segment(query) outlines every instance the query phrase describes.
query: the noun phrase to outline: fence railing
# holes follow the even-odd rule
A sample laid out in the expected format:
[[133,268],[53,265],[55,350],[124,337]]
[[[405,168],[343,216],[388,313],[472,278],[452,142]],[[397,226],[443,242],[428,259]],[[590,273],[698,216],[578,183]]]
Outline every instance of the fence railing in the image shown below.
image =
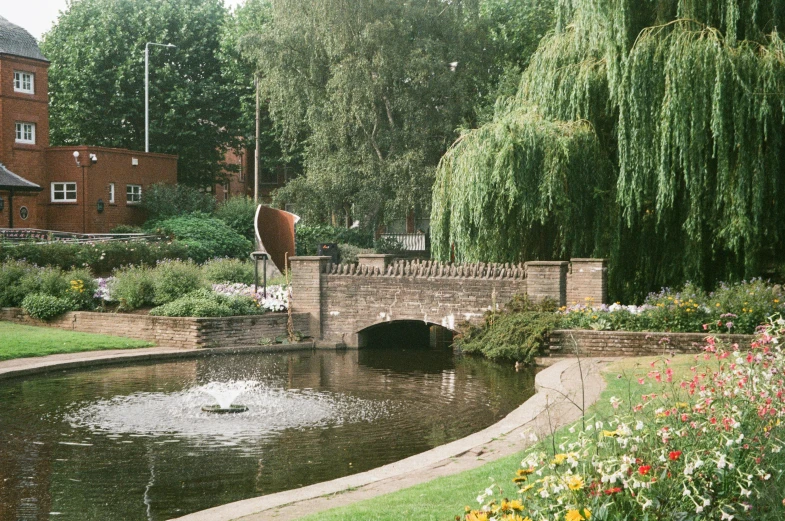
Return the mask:
[[390,239],[395,240],[402,244],[403,248],[407,251],[426,251],[428,248],[427,236],[422,233],[406,233],[404,234],[381,234],[379,238],[386,239]]
[[0,241],[13,242],[33,242],[37,243],[54,242],[79,243],[86,242],[98,242],[121,241],[136,240],[155,241],[160,239],[160,236],[141,233],[119,233],[97,234],[87,234],[27,228],[0,228]]

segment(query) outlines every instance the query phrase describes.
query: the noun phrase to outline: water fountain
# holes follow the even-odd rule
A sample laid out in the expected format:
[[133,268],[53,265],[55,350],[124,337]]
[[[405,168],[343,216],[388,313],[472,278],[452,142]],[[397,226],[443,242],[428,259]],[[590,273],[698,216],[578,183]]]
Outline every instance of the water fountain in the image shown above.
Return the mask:
[[199,390],[213,397],[216,403],[212,405],[205,405],[201,407],[201,411],[217,414],[223,414],[240,413],[248,411],[248,406],[233,403],[236,398],[249,389],[258,386],[258,382],[252,381],[233,381],[231,382],[212,382],[201,387]]

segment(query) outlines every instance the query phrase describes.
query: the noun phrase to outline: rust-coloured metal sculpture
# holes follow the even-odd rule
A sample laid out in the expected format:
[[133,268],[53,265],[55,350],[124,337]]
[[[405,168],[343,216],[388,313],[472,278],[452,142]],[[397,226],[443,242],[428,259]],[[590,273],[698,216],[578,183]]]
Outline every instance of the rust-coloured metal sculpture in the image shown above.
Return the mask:
[[301,219],[297,215],[260,204],[257,209],[255,220],[256,237],[259,250],[268,253],[273,263],[282,273],[288,269],[287,262],[287,253],[289,258],[295,255],[295,224]]

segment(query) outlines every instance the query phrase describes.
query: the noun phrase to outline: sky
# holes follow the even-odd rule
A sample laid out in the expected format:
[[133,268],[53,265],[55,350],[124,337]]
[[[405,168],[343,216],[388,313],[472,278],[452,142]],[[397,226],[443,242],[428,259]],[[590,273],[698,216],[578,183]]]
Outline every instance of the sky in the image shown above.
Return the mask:
[[[51,28],[61,11],[66,9],[67,0],[0,0],[0,15],[16,25],[21,26],[39,40],[43,34]],[[224,0],[225,5],[232,7],[243,2],[243,0]],[[149,0],[135,0],[140,3]]]

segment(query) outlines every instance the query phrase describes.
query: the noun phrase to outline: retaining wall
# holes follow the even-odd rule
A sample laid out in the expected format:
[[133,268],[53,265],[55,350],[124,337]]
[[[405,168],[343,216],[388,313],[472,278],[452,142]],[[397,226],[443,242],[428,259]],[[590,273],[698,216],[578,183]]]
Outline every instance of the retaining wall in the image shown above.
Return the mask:
[[[264,315],[214,318],[168,317],[114,313],[104,313],[77,311],[68,313],[47,322],[32,318],[19,308],[0,308],[0,319],[20,324],[51,327],[82,332],[120,336],[149,341],[161,346],[189,349],[209,347],[229,347],[257,345],[262,337],[271,339],[287,334],[287,315],[283,313],[271,313]],[[308,330],[308,313],[293,313],[294,330],[306,333]]]
[[[550,334],[548,352],[545,356],[575,356],[576,345],[580,355],[586,357],[619,356],[649,356],[667,354],[684,354],[701,352],[707,335],[702,333],[680,333],[568,330],[557,330]],[[717,335],[718,338],[728,342],[748,345],[754,337],[750,335]]]

